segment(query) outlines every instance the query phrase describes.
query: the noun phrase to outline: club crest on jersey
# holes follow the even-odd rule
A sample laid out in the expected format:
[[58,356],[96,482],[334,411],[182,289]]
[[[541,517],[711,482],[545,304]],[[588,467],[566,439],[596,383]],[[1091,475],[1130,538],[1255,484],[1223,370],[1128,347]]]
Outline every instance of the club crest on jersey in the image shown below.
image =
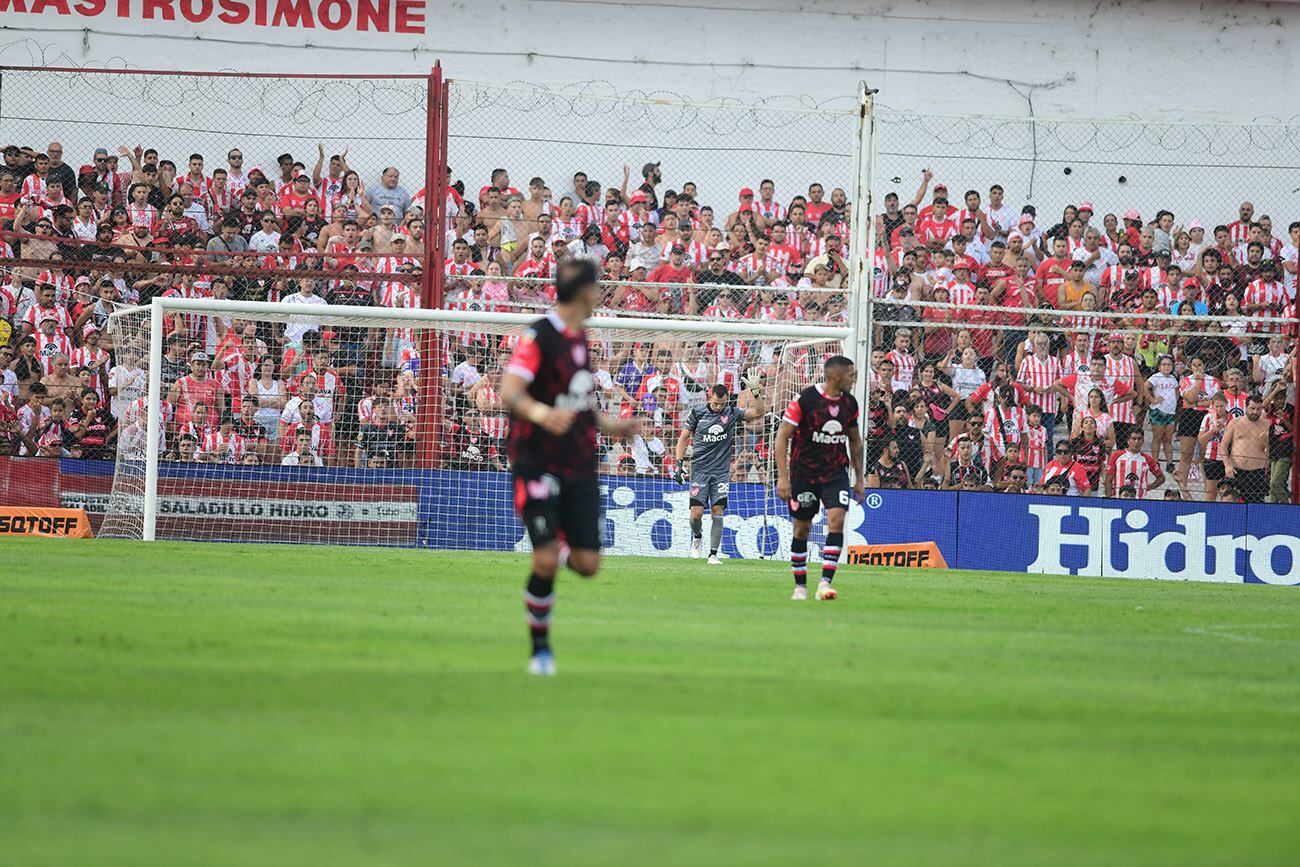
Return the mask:
[[839,408],[838,404],[829,404],[827,408],[830,415],[833,417],[837,416],[839,412]]
[[573,344],[571,347],[571,354],[575,364],[580,365],[585,364],[587,355],[586,348],[579,344]]
[[724,424],[728,423],[730,419],[730,414],[725,414],[721,416],[721,422]]
[[525,484],[529,498],[533,500],[545,500],[559,493],[561,487],[558,480],[554,475],[546,474],[536,479],[530,480]]

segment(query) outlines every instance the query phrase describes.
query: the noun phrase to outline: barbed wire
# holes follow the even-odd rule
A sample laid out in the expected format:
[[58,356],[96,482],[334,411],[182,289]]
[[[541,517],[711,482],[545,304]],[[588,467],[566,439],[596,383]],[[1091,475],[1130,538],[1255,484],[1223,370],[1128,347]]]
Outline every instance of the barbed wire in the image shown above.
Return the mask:
[[[1008,159],[1028,159],[1036,145],[1040,161],[1055,155],[1128,154],[1139,148],[1154,149],[1170,157],[1174,165],[1189,166],[1189,157],[1221,158],[1233,155],[1244,158],[1256,153],[1300,155],[1300,116],[1288,123],[1263,125],[1192,124],[1124,119],[1108,120],[1045,120],[1037,118],[990,118],[978,116],[934,116],[903,112],[880,112],[878,119],[885,142],[906,141],[908,137],[924,140],[949,149],[960,148],[964,154],[996,151]],[[1240,159],[1235,166],[1252,167],[1251,161]],[[887,152],[893,148],[886,143],[881,150]],[[1114,161],[1092,160],[1098,164]]]
[[762,130],[786,129],[807,132],[811,122],[820,121],[826,127],[854,122],[856,99],[851,93],[821,101],[809,96],[772,96],[751,101],[729,98],[700,102],[684,94],[663,90],[621,90],[608,81],[590,80],[557,87],[514,81],[498,84],[454,79],[450,88],[450,119],[463,119],[479,112],[507,110],[525,115],[541,111],[576,119],[604,119],[622,125],[635,125],[656,133],[692,132],[724,137]]
[[[128,69],[105,71],[93,67],[80,71],[3,68],[6,103],[22,105],[19,86],[33,91],[32,102],[50,116],[52,106],[67,106],[66,116],[22,118],[20,112],[5,112],[11,120],[29,119],[50,122],[87,121],[82,111],[92,100],[97,106],[98,124],[106,124],[102,118],[111,117],[113,124],[128,128],[156,125],[154,118],[143,125],[136,120],[148,109],[171,110],[200,107],[199,116],[227,122],[229,126],[220,130],[199,130],[173,123],[162,128],[236,135],[279,135],[284,130],[233,128],[241,121],[247,125],[248,118],[271,120],[293,128],[310,127],[335,137],[339,129],[324,129],[326,124],[390,121],[401,118],[410,119],[409,135],[404,140],[424,141],[427,89],[424,81],[377,76],[373,79],[281,77],[250,77],[231,71],[200,76],[160,75]],[[135,114],[118,111],[115,103],[130,107]],[[370,130],[383,136],[388,130]]]

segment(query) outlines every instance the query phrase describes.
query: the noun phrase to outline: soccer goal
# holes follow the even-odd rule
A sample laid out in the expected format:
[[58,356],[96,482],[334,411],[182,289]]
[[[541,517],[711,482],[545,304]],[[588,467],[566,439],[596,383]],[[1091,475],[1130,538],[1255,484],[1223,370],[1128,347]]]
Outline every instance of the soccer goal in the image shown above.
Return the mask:
[[[516,519],[505,440],[509,424],[497,390],[511,350],[536,314],[359,307],[158,297],[149,305],[115,312],[109,326],[121,358],[149,387],[123,411],[111,493],[100,535],[126,538],[398,546],[477,550],[527,550],[527,538]],[[610,553],[686,555],[690,542],[688,491],[674,482],[674,448],[686,411],[720,381],[738,392],[754,369],[759,372],[770,414],[778,415],[796,382],[782,371],[788,346],[829,345],[848,339],[849,328],[826,324],[595,317],[588,323],[593,384],[604,413],[642,418],[643,434],[631,441],[600,441],[605,546]],[[786,550],[789,520],[776,502],[766,464],[773,424],[770,418],[753,425],[738,448],[723,552],[734,557],[775,556]]]

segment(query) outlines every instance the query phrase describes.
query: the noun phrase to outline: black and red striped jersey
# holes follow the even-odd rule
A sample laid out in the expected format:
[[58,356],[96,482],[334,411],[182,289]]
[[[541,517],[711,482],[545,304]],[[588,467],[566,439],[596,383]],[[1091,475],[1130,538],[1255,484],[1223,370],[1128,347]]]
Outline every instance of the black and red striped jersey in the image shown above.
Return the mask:
[[525,419],[513,418],[509,434],[509,457],[516,473],[528,475],[551,474],[568,481],[593,478],[596,473],[596,398],[585,331],[569,329],[557,315],[551,313],[533,324],[520,340],[507,366],[507,372],[520,376],[528,383],[528,393],[535,400],[558,409],[575,412],[577,416],[572,426],[564,435],[553,435]]
[[827,396],[821,384],[805,389],[789,403],[781,421],[795,428],[791,441],[789,465],[792,478],[810,482],[825,482],[834,479],[849,466],[848,444],[849,432],[859,427],[859,406],[853,395],[842,391],[835,399]]

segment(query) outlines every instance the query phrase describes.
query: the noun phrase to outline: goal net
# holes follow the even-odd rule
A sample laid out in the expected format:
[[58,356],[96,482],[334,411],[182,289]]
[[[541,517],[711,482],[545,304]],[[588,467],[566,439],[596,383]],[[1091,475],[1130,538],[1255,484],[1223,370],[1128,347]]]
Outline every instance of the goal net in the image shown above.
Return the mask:
[[[162,298],[112,316],[109,328],[134,391],[124,394],[114,476],[101,535],[131,538],[398,546],[477,550],[526,550],[527,537],[515,516],[506,442],[508,420],[499,398],[500,379],[514,345],[537,314],[312,305],[310,312],[284,303]],[[789,515],[773,493],[769,446],[779,413],[801,385],[815,380],[818,353],[845,340],[849,329],[830,325],[596,317],[588,325],[594,383],[602,412],[643,419],[643,434],[631,441],[599,441],[605,548],[609,553],[683,555],[690,551],[688,489],[673,482],[675,445],[687,412],[717,382],[739,395],[749,374],[758,372],[768,413],[746,426],[737,445],[723,551],[730,557],[780,556],[789,548]],[[195,349],[189,333],[220,333],[211,351]],[[802,359],[797,376],[785,371],[789,358]]]

